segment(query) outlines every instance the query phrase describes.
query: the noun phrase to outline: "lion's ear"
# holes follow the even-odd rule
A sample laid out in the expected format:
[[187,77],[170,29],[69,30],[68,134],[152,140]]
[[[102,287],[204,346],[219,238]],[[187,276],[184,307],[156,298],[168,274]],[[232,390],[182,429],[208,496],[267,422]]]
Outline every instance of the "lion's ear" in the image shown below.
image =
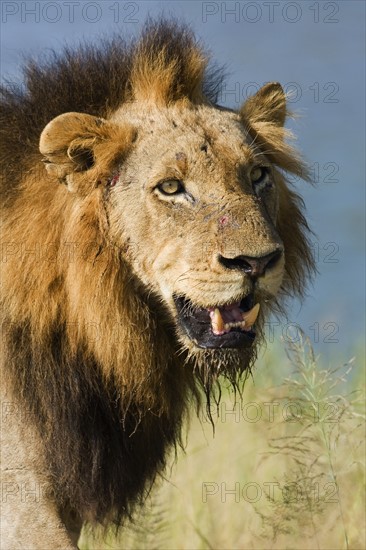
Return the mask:
[[280,83],[273,82],[265,85],[254,95],[247,100],[242,106],[240,110],[240,114],[244,121],[245,121],[252,125],[255,125],[259,123],[267,123],[280,127],[284,125],[286,117],[286,96]]
[[70,112],[58,116],[49,122],[41,134],[39,148],[44,160],[47,172],[60,181],[67,184],[69,190],[84,193],[95,187],[107,179],[115,168],[115,164],[125,157],[135,137],[136,131],[129,125],[121,126],[101,118],[86,114]]

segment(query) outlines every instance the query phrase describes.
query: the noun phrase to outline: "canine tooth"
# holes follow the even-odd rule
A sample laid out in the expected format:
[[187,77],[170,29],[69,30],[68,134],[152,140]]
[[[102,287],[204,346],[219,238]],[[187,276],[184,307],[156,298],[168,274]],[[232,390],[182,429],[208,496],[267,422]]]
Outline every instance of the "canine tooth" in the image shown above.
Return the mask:
[[250,311],[243,313],[243,321],[245,322],[245,326],[247,327],[252,326],[255,322],[258,316],[260,305],[258,302]]
[[220,312],[219,308],[215,308],[212,318],[212,328],[214,333],[217,332],[221,332],[224,330],[225,326],[223,319]]

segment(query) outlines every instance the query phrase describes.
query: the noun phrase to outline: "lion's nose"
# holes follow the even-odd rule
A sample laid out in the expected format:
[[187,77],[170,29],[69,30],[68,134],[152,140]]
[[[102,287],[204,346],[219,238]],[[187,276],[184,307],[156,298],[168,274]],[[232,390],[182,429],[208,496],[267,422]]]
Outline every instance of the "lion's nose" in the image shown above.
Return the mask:
[[243,271],[251,277],[255,278],[264,275],[266,270],[274,267],[280,259],[282,255],[282,250],[278,250],[261,257],[251,257],[240,255],[233,258],[227,258],[221,255],[218,258],[219,262],[227,268]]

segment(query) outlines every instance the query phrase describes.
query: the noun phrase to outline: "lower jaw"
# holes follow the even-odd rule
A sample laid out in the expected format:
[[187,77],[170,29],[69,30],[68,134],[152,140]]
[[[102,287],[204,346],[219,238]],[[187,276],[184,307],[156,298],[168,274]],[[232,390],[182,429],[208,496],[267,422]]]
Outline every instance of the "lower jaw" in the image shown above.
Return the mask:
[[247,332],[236,330],[232,330],[225,334],[218,336],[206,331],[198,336],[193,334],[184,327],[184,333],[183,340],[188,347],[196,347],[200,349],[208,349],[212,350],[223,349],[247,349],[252,347],[255,343],[256,335],[254,331],[247,331]]

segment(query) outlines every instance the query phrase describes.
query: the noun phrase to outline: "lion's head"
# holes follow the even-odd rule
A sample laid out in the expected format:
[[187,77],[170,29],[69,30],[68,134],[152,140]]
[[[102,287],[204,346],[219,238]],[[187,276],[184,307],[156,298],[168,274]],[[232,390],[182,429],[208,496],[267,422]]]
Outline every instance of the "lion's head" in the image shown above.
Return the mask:
[[237,112],[187,100],[169,103],[168,98],[158,104],[147,95],[122,106],[105,119],[78,113],[66,113],[51,121],[42,132],[40,147],[50,174],[58,176],[79,199],[95,194],[99,197],[99,206],[104,215],[99,220],[106,244],[119,250],[124,262],[144,289],[155,297],[157,308],[162,308],[174,325],[176,338],[191,357],[203,359],[219,369],[231,362],[230,368],[245,368],[253,355],[257,329],[261,327],[264,316],[283,294],[293,290],[302,291],[304,274],[309,265],[310,256],[303,230],[305,225],[296,197],[287,187],[282,171],[301,173],[304,167],[285,141],[286,102],[284,92],[277,82],[265,86]]

